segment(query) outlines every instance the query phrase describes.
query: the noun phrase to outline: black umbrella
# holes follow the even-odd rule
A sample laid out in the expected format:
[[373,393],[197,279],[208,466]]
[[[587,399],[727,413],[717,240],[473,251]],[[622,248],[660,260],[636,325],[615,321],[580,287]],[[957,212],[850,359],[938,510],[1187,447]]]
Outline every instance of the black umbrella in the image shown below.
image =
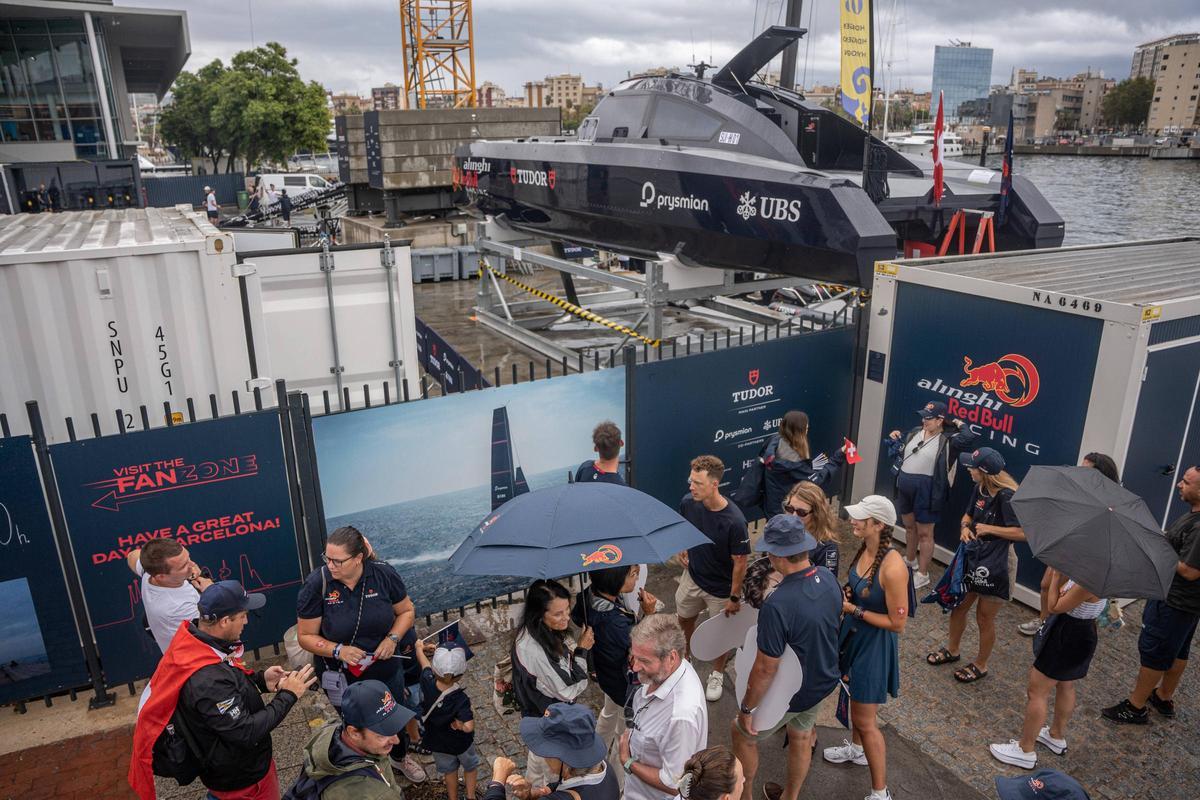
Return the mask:
[[1011,502],[1034,555],[1100,597],[1164,599],[1174,576],[1178,558],[1142,499],[1107,478],[1094,468],[1037,466],[1031,468]]

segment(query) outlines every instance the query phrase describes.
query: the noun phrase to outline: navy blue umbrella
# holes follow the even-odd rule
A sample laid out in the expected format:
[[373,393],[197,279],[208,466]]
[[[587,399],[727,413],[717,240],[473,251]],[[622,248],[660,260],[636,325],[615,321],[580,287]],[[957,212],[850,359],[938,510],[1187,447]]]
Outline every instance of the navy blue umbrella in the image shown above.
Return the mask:
[[673,510],[649,495],[631,488],[607,483],[570,483],[518,495],[491,513],[477,526],[449,559],[455,575],[509,575],[542,578],[554,578],[620,565],[665,562],[671,555],[711,540]]

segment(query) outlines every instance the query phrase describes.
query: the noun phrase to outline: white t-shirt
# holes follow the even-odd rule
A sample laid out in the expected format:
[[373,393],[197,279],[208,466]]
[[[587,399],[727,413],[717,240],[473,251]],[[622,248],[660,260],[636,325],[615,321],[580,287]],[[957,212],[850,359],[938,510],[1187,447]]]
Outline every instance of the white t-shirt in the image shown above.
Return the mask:
[[218,206],[215,193],[211,192],[206,197],[206,207],[208,211],[218,211]]
[[914,475],[932,476],[935,468],[937,452],[939,448],[938,435],[926,438],[923,431],[916,434],[908,443],[905,448],[901,471]]
[[172,588],[157,586],[150,582],[150,576],[146,574],[139,561],[136,565],[136,572],[141,578],[141,591],[142,603],[149,627],[161,651],[165,652],[182,622],[194,619],[198,616],[197,605],[199,594],[191,584],[186,582],[180,587]]

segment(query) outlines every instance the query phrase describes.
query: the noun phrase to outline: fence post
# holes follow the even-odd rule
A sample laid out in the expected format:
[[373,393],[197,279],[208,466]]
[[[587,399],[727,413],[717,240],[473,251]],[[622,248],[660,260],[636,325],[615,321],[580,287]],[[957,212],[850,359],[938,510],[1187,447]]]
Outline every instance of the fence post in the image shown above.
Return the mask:
[[100,708],[115,704],[115,694],[106,692],[97,648],[92,635],[90,618],[82,592],[81,580],[67,533],[65,516],[53,469],[40,412],[36,401],[28,401],[26,407],[43,487],[47,500],[56,543],[58,549],[68,595],[95,696],[89,701],[89,708]]
[[319,560],[319,552],[327,535],[326,522],[319,480],[318,461],[313,434],[313,428],[311,412],[307,394],[300,394],[303,408],[303,428],[307,441],[308,463],[308,472],[301,475],[308,479],[307,490],[311,493],[315,513],[309,517],[314,523],[314,531],[319,534],[319,542],[309,545],[318,548],[314,553],[314,564]]
[[284,451],[285,467],[288,478],[288,489],[293,518],[297,552],[303,576],[312,571],[312,566],[307,547],[301,545],[300,531],[305,527],[305,522],[299,483],[296,448],[294,438],[295,425],[290,409],[285,381],[280,379],[275,382],[277,409],[281,430]]
[[635,401],[635,375],[637,367],[634,348],[630,345],[626,347],[624,363],[625,375],[625,406],[626,428],[625,432],[626,470],[626,481],[629,486],[636,488],[635,477],[635,450],[636,444],[634,415]]

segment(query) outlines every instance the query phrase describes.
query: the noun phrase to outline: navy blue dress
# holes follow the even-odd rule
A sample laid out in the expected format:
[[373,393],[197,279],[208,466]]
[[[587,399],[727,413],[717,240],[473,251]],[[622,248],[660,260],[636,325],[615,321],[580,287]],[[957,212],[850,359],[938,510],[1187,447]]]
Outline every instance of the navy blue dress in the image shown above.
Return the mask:
[[[858,703],[884,704],[888,696],[898,697],[900,677],[898,651],[898,635],[894,632],[880,628],[846,613],[841,624],[839,642],[843,671],[849,675],[850,698]],[[847,585],[853,593],[854,601],[866,611],[888,614],[885,592],[877,573],[868,584],[858,573],[856,561],[850,568]]]

